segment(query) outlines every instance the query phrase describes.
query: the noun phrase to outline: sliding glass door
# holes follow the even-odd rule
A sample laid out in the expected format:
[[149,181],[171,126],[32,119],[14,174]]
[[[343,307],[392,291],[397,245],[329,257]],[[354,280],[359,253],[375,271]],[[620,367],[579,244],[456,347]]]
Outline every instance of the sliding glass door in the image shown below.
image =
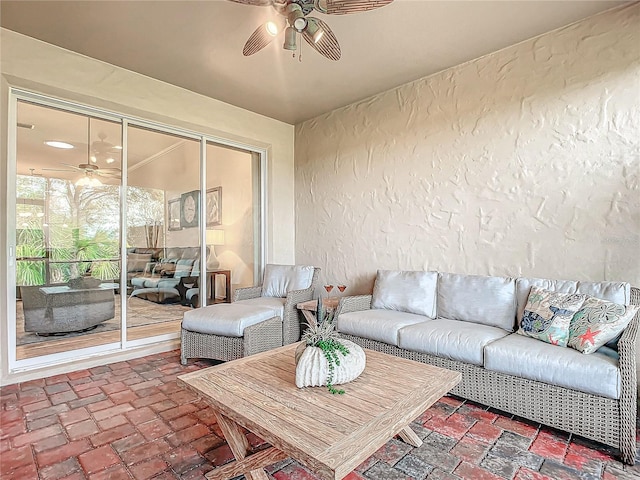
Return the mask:
[[120,249],[121,126],[117,123],[20,101],[17,105],[16,184],[16,221],[16,358],[21,359],[116,342],[120,339],[119,293]]
[[7,306],[10,356],[10,369],[29,369],[179,338],[180,324],[185,311],[214,303],[231,301],[234,289],[255,284],[261,274],[263,254],[263,176],[266,153],[194,132],[186,131],[22,92],[11,92],[15,107],[15,152],[15,178],[8,178],[8,189],[16,192],[16,201],[10,205],[9,228],[15,239],[16,262],[8,282],[15,288],[15,302]]
[[191,308],[190,301],[198,284],[200,269],[199,193],[200,187],[200,142],[195,140],[150,129],[135,127],[128,127],[127,248],[127,339],[133,341],[148,337],[178,332],[184,312]]

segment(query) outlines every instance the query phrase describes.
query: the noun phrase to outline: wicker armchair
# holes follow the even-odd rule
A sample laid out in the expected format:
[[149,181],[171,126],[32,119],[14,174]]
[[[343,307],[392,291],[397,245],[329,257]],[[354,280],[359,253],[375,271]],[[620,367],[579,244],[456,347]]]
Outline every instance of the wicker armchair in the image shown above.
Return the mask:
[[[320,269],[314,268],[311,284],[307,289],[289,291],[286,298],[282,318],[275,317],[245,328],[242,337],[216,335],[191,331],[184,328],[181,329],[181,364],[186,364],[188,358],[206,358],[227,361],[250,355],[295,342],[299,340],[301,332],[301,325],[297,304],[312,299],[317,285]],[[250,287],[235,289],[233,302],[260,298],[262,294],[262,285]]]

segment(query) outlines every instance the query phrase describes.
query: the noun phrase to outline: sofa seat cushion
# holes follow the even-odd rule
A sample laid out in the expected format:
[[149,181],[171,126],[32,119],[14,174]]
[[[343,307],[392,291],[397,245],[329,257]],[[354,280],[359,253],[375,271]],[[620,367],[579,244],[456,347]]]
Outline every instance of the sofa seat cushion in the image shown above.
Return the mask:
[[438,317],[454,320],[459,320],[487,325],[500,328],[511,332],[515,330],[516,304],[516,284],[514,278],[444,273],[440,273],[438,281],[438,294],[437,307]]
[[258,297],[253,299],[240,300],[233,303],[235,304],[246,305],[270,309],[274,315],[271,316],[278,316],[282,318],[284,313],[284,306],[286,302],[286,298],[270,297]]
[[270,319],[276,316],[272,308],[235,302],[231,304],[217,304],[188,311],[184,313],[182,324],[182,328],[189,331],[205,334],[233,337],[242,337],[245,328]]
[[500,328],[463,321],[438,318],[434,320],[402,328],[399,332],[399,344],[400,348],[482,366],[483,362],[483,348],[492,342],[509,335],[510,333]]
[[616,357],[605,353],[596,352],[590,355],[585,355],[571,348],[561,347],[542,342],[535,339],[515,334],[510,335],[485,346],[485,369],[521,377],[609,398],[616,399],[620,398],[621,378]]
[[339,315],[337,321],[337,330],[342,333],[352,335],[386,343],[391,345],[398,346],[398,331],[403,327],[423,322],[429,322],[434,321],[427,317],[410,313],[379,309],[373,309],[361,311],[351,312]]

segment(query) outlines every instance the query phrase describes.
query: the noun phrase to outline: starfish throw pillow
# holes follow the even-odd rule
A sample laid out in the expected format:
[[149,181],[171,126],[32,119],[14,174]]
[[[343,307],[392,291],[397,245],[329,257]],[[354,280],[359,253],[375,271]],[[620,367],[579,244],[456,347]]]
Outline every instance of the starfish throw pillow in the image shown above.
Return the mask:
[[627,306],[618,304],[593,297],[588,297],[581,308],[573,317],[570,324],[568,346],[586,354],[592,353],[620,334],[627,326],[637,312],[640,306],[631,305]]
[[572,294],[549,291],[533,286],[531,290],[526,304],[520,328],[516,333],[527,336],[555,345],[566,347],[569,339],[569,329],[571,321],[586,299],[586,294]]

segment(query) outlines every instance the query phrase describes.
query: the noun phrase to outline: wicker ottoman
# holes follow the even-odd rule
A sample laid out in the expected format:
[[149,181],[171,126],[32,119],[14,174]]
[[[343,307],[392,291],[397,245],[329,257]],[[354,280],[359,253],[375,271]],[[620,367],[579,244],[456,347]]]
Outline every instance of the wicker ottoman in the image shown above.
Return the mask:
[[181,362],[184,366],[189,358],[205,358],[226,361],[232,360],[278,347],[283,345],[282,317],[274,315],[274,309],[253,305],[248,305],[236,303],[226,304],[213,305],[185,312],[182,323],[181,334]]

